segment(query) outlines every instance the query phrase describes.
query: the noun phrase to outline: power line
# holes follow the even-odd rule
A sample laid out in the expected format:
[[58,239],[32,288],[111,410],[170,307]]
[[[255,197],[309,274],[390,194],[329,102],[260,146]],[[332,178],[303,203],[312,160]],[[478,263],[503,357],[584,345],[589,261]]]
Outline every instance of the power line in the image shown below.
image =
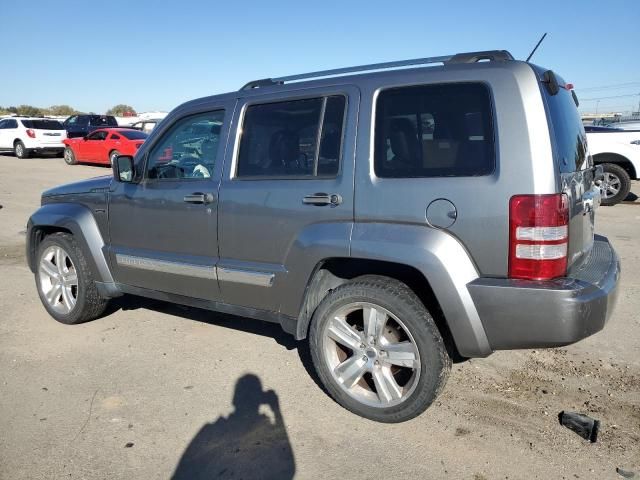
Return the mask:
[[607,85],[596,87],[578,88],[580,92],[602,90],[611,89],[628,88],[640,85],[640,81],[631,82],[618,84]]
[[599,97],[589,98],[580,98],[580,102],[587,101],[595,101],[607,99],[620,98],[633,97],[640,96],[640,93],[637,93],[633,94],[620,95],[612,96]]

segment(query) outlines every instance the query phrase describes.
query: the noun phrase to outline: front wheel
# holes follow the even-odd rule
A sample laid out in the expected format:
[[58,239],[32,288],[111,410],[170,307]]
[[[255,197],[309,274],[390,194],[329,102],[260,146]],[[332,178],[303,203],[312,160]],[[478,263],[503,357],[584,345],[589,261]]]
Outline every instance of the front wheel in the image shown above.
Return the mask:
[[338,287],[322,301],[313,316],[309,338],[311,354],[317,374],[332,397],[342,406],[359,415],[379,422],[394,423],[406,421],[422,413],[433,401],[445,385],[452,364],[443,341],[432,317],[417,296],[404,284],[391,278],[375,276],[363,276]]
[[101,297],[98,292],[90,269],[84,254],[72,235],[65,233],[55,233],[46,237],[41,243],[38,250],[38,261],[35,276],[36,284],[40,298],[44,307],[51,316],[58,321],[65,324],[78,324],[98,317],[103,313],[107,305],[107,300]]
[[601,191],[602,205],[607,206],[612,206],[624,200],[629,193],[631,186],[631,181],[629,175],[621,166],[610,163],[604,163],[603,165],[604,176],[602,184],[600,186]]
[[70,147],[66,147],[63,154],[63,157],[65,161],[68,165],[73,165],[77,164],[77,161],[72,149]]

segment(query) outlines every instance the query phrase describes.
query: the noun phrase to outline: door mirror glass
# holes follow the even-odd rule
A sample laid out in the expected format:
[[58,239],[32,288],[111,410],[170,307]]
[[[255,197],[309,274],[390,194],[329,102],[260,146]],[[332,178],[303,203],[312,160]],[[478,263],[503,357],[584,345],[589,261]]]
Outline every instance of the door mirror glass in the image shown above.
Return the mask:
[[121,155],[116,157],[113,166],[113,171],[114,177],[116,181],[125,183],[129,183],[133,182],[134,174],[133,176],[134,171],[133,166],[134,166],[133,157],[129,156]]

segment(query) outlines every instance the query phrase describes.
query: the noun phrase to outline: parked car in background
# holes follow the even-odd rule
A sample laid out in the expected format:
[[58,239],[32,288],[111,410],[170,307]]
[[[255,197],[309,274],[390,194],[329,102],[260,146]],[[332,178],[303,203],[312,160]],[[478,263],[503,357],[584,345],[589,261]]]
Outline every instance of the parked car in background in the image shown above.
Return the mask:
[[29,219],[26,238],[28,263],[44,308],[60,323],[77,324],[103,315],[109,299],[129,293],[278,323],[298,340],[307,339],[318,378],[335,400],[349,410],[375,421],[402,422],[422,413],[443,389],[454,357],[484,357],[497,350],[554,347],[574,343],[601,330],[612,314],[620,271],[619,259],[607,238],[594,234],[594,219],[600,200],[601,168],[594,169],[571,87],[552,71],[513,58],[506,50],[419,59],[419,63],[439,66],[416,68],[417,59],[391,64],[409,68],[392,70],[381,64],[252,81],[238,91],[187,102],[170,113],[135,156],[117,156],[112,175],[56,187],[43,193],[40,209]]
[[132,129],[126,128],[106,128],[96,130],[84,137],[79,137],[66,139],[64,143],[66,147],[64,151],[64,159],[67,164],[72,165],[82,162],[104,164],[110,165],[118,155],[134,155],[138,149],[144,142],[148,135],[147,133]]
[[0,150],[5,151],[13,151],[18,158],[26,158],[32,153],[52,153],[61,154],[65,148],[63,141],[68,137],[63,126],[59,121],[45,118],[17,117],[13,117],[0,120]]
[[150,133],[162,119],[149,119],[147,120],[141,120],[132,124],[129,128],[132,128],[143,131],[147,133]]
[[588,125],[584,125],[585,132],[589,133],[590,132],[613,132],[620,131],[623,130],[618,128],[607,126],[600,126]]
[[[604,177],[600,186],[602,195],[602,205],[611,206],[623,201],[629,193],[631,185],[631,180],[637,180],[640,173],[640,131],[630,131],[603,127],[592,127],[586,130],[589,149],[595,165],[602,165],[604,172]],[[591,130],[597,128],[599,130]]]
[[625,130],[636,130],[640,131],[640,121],[625,121],[627,122],[622,122],[612,123],[606,126],[608,126],[614,128]]
[[118,127],[118,124],[114,116],[108,115],[79,114],[71,116],[64,121],[63,124],[67,132],[67,137],[70,138],[83,137],[95,130],[99,128],[110,127]]

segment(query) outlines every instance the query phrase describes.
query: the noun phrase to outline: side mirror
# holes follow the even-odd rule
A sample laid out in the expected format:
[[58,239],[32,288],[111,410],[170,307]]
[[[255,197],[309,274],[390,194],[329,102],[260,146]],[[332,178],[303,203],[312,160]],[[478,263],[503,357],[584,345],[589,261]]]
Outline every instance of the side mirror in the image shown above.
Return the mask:
[[121,155],[116,157],[114,161],[112,166],[113,170],[113,174],[116,181],[124,183],[132,183],[134,176],[134,165],[133,158],[134,157],[130,156]]

